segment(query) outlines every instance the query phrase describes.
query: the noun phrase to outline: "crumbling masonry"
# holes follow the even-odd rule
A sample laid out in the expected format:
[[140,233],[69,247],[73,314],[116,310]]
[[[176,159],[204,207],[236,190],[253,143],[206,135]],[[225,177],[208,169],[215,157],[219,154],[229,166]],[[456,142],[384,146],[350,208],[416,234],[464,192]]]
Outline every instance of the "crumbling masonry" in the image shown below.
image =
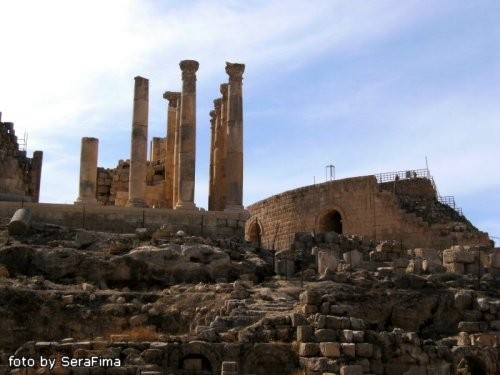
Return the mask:
[[11,122],[1,122],[1,111],[0,114],[0,201],[24,201],[39,202],[41,172],[43,156],[43,151],[34,151],[32,158],[28,158],[25,151],[21,150],[14,129],[14,124]]

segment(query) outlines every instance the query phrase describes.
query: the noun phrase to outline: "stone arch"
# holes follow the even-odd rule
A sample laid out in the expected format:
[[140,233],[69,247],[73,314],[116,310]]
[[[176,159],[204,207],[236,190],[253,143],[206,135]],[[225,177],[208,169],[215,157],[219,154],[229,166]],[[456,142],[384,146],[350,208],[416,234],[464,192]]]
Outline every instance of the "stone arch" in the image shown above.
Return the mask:
[[291,349],[289,345],[263,343],[261,344],[257,344],[246,353],[242,361],[243,364],[241,373],[245,374],[266,375],[292,375],[298,367],[298,360],[295,353]]
[[250,241],[251,242],[256,246],[261,247],[262,239],[263,232],[261,223],[259,221],[257,217],[249,222],[246,232],[246,240]]
[[455,373],[467,375],[493,375],[498,373],[498,367],[496,363],[496,356],[494,352],[497,348],[485,348],[469,346],[462,347],[458,347],[453,349],[453,360],[455,369]]
[[[189,343],[181,345],[170,353],[168,367],[168,368],[176,370],[176,374],[203,375],[219,375],[221,371],[222,357],[212,344],[201,341],[193,341]],[[199,364],[194,367],[199,367],[199,369],[193,369],[192,364]]]
[[345,215],[343,211],[339,207],[335,206],[331,206],[325,209],[324,209],[317,215],[316,222],[316,228],[319,233],[333,231],[339,234],[343,234],[345,230]]

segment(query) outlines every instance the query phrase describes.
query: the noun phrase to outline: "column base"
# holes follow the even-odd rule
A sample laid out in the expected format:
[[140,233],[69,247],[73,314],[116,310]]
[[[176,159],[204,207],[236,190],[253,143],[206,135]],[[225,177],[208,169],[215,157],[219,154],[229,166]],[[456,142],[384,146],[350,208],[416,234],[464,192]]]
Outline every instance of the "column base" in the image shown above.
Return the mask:
[[175,207],[175,210],[199,210],[193,202],[185,202],[179,201]]
[[147,208],[148,206],[144,200],[143,199],[135,198],[133,199],[129,199],[126,204],[125,207],[134,207]]
[[73,203],[76,205],[98,205],[99,203],[96,198],[88,198],[78,197],[76,201]]

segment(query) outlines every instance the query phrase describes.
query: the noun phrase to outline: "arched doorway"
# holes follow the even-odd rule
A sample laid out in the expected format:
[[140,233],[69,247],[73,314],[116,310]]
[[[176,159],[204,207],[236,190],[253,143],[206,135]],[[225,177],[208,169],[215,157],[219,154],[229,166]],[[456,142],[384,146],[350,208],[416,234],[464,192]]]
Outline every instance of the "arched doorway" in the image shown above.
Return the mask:
[[250,224],[248,228],[247,235],[247,240],[251,242],[254,246],[261,247],[261,241],[262,231],[260,226],[257,220],[253,220]]
[[204,356],[200,354],[189,354],[181,359],[179,362],[179,374],[186,375],[212,375],[213,373],[212,367],[210,361]]
[[324,214],[320,219],[318,225],[319,232],[328,232],[333,231],[339,234],[343,233],[342,217],[339,211],[332,209]]

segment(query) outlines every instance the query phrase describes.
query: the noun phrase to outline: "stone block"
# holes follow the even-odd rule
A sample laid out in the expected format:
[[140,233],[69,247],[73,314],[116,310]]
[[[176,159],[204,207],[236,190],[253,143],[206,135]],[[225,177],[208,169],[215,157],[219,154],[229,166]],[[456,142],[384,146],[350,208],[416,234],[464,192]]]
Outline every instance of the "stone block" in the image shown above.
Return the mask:
[[353,250],[343,254],[343,258],[346,263],[347,264],[351,266],[357,266],[362,262],[363,258],[363,254],[357,250]]
[[300,356],[309,357],[313,357],[319,354],[319,344],[315,343],[301,343],[299,347],[299,354]]
[[360,343],[364,341],[364,331],[360,330],[353,330],[353,342],[358,343]]
[[328,359],[323,357],[301,357],[299,360],[300,367],[305,369],[305,374],[323,374],[328,368]]
[[443,251],[443,263],[462,263],[466,264],[474,262],[478,254],[474,251],[470,251],[462,246],[461,245],[457,245]]
[[348,343],[352,343],[353,341],[353,331],[351,330],[341,330],[339,336],[341,342]]
[[446,263],[442,264],[446,267],[447,272],[459,274],[464,274],[465,269],[463,263],[452,262],[454,263]]
[[330,310],[330,302],[326,301],[328,302],[323,302],[321,305],[321,306],[320,310],[322,314],[328,314]]
[[490,256],[491,260],[491,267],[494,268],[500,269],[500,248],[495,248],[491,254]]
[[483,298],[477,298],[475,302],[475,308],[480,311],[483,312],[485,312],[489,311],[490,307],[488,300],[489,299]]
[[351,328],[354,330],[364,330],[365,328],[365,323],[363,319],[353,318],[355,317],[350,317],[350,327],[341,327],[344,328]]
[[330,308],[330,313],[339,316],[348,316],[352,315],[353,311],[353,307],[348,305],[331,305]]
[[456,308],[460,311],[463,311],[470,308],[473,300],[472,293],[468,291],[458,291],[454,296],[454,304]]
[[320,351],[322,356],[334,358],[340,357],[340,343],[336,342],[323,342],[321,343],[320,344]]
[[327,317],[326,315],[326,326],[327,328],[336,329],[349,329],[350,327],[350,319],[346,317],[340,317],[328,315]]
[[349,365],[347,366],[342,366],[340,369],[340,375],[363,375],[363,367],[360,365]]
[[471,334],[470,337],[471,345],[475,346],[484,347],[496,347],[498,343],[498,336],[487,333],[479,333],[475,334]]
[[317,342],[332,342],[336,340],[337,338],[336,331],[332,329],[319,329],[317,330],[316,330],[314,335]]
[[307,304],[302,306],[302,310],[304,314],[314,314],[318,312],[318,308],[317,305],[313,305]]
[[314,330],[312,326],[308,325],[300,325],[302,326],[297,326],[297,341],[304,342],[313,342],[314,340]]
[[323,275],[328,272],[336,272],[338,263],[336,258],[334,254],[332,252],[321,250],[318,254],[318,273],[319,275]]
[[369,343],[356,343],[355,346],[355,350],[356,356],[366,358],[371,358],[373,355],[373,344]]
[[308,323],[306,317],[305,318],[304,314],[298,313],[292,313],[291,315],[290,313],[290,318],[292,326],[293,327],[297,327],[303,325],[307,325]]
[[467,346],[471,345],[470,337],[468,333],[466,332],[459,332],[459,333],[457,336],[457,345],[460,346]]
[[355,344],[353,343],[341,343],[341,350],[342,354],[347,356],[354,357],[355,357]]
[[300,294],[300,303],[303,305],[316,305],[320,303],[321,301],[321,295],[316,291],[311,290],[307,290]]

